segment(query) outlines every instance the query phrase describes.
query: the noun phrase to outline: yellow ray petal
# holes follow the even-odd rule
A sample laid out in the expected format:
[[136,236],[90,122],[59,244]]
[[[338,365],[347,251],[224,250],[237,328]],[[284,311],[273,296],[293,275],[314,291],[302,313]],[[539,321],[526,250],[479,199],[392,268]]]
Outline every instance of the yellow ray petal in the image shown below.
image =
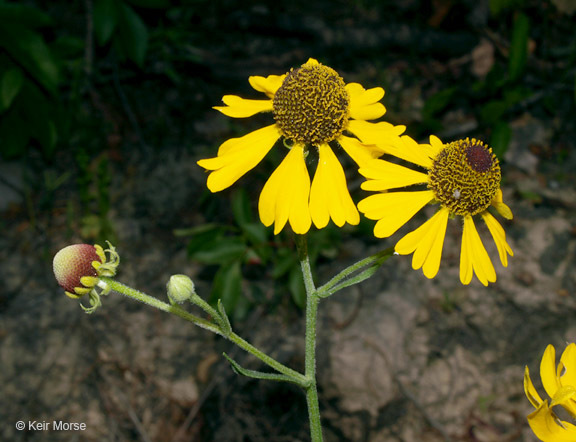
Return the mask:
[[433,195],[432,191],[427,191],[403,192],[395,192],[372,195],[359,202],[358,209],[370,219],[378,220],[374,228],[374,234],[376,237],[383,238],[391,236],[420,210],[433,199]]
[[462,246],[460,266],[460,276],[462,284],[468,284],[471,279],[471,270],[473,270],[477,277],[483,285],[487,286],[489,282],[495,282],[496,278],[496,274],[492,263],[476,229],[474,222],[471,216],[464,216],[464,225],[462,239]]
[[278,234],[288,221],[296,234],[305,234],[311,226],[311,220],[309,207],[310,185],[310,179],[304,159],[304,145],[296,144],[291,149],[284,159],[265,184],[259,199],[259,212],[261,221],[264,225],[269,226],[274,223],[274,234]]
[[378,87],[366,90],[359,83],[350,83],[345,86],[350,98],[350,104],[349,109],[351,118],[358,120],[371,120],[379,118],[386,113],[386,109],[379,101],[384,97],[384,91],[382,88]]
[[444,144],[437,136],[433,135],[429,136],[430,142],[430,148],[432,152],[432,156],[433,158],[444,149]]
[[258,76],[253,76],[249,77],[249,82],[252,87],[257,91],[265,93],[269,98],[273,98],[274,95],[279,88],[282,84],[286,75],[270,75],[266,77]]
[[576,343],[570,343],[566,348],[563,353],[560,360],[565,370],[561,377],[561,381],[562,385],[571,385],[576,387]]
[[549,406],[547,401],[543,401],[537,409],[527,417],[530,426],[535,435],[543,442],[572,442],[576,441],[576,426],[568,422],[559,420]]
[[498,250],[500,259],[504,267],[507,267],[508,261],[507,259],[508,255],[513,256],[512,250],[506,241],[506,236],[504,230],[500,224],[489,212],[486,211],[482,213],[482,217],[484,220],[494,240]]
[[211,192],[216,192],[225,189],[231,185],[247,172],[256,166],[270,150],[280,135],[275,125],[271,125],[250,133],[242,137],[228,140],[220,146],[217,157],[201,160],[196,163],[205,169],[214,171],[208,176],[207,185]]
[[348,190],[345,175],[342,167],[332,150],[327,144],[322,144],[318,146],[319,152],[319,161],[312,184],[310,194],[310,212],[312,220],[317,228],[325,228],[330,218],[339,228],[347,222],[353,225],[357,225],[360,219],[359,214]]
[[513,215],[511,209],[505,204],[503,202],[502,192],[499,188],[492,201],[492,205],[497,211],[500,215],[509,220],[513,219]]
[[402,166],[379,159],[376,159],[367,163],[358,171],[369,180],[361,184],[362,189],[376,191],[380,191],[409,186],[415,184],[428,183],[428,175]]
[[540,374],[543,386],[547,394],[552,398],[556,393],[560,385],[556,370],[555,353],[555,349],[552,345],[548,345],[541,360],[540,369]]
[[[425,241],[427,236],[432,235],[440,234],[440,230],[446,230],[447,219],[449,212],[447,209],[442,208],[437,212],[428,220],[418,228],[404,236],[395,246],[395,251],[401,255],[407,255],[417,251],[421,244]],[[415,262],[413,258],[413,268],[417,269],[418,267],[414,267]],[[425,191],[430,193],[431,196],[433,192]]]
[[443,245],[449,212],[446,208],[442,208],[433,216],[418,228],[405,236],[395,245],[395,251],[402,255],[413,253],[412,265],[413,269],[423,268],[424,275],[429,278],[433,278],[437,274],[440,264]]
[[418,248],[415,252],[413,258],[413,268],[419,267],[421,261],[423,273],[427,278],[431,279],[435,277],[439,270],[444,241],[449,213],[448,209],[441,209],[434,215],[435,222],[431,227],[427,238]]
[[526,365],[524,376],[524,390],[527,397],[531,403],[537,409],[543,401],[534,386],[531,380],[528,367]]
[[381,155],[386,151],[385,147],[388,146],[392,149],[398,149],[398,146],[403,146],[400,136],[405,131],[405,126],[395,126],[387,122],[381,122],[375,123],[359,120],[349,120],[347,130],[359,138],[363,143],[377,145]]
[[370,161],[382,155],[383,152],[374,145],[365,144],[356,139],[342,135],[337,140],[342,147],[351,158],[361,167]]
[[222,100],[227,106],[216,106],[213,108],[228,116],[235,118],[244,118],[252,116],[260,112],[273,111],[273,104],[272,100],[260,100],[244,99],[235,95],[227,95],[222,98]]

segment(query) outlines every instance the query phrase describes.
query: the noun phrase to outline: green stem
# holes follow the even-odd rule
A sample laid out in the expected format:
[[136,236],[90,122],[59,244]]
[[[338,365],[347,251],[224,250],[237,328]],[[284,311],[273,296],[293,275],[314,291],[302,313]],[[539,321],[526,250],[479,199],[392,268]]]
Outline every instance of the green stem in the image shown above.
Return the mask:
[[318,397],[316,378],[316,329],[318,305],[320,299],[315,287],[311,270],[307,248],[306,235],[297,235],[297,243],[300,262],[307,296],[306,300],[306,325],[305,348],[305,376],[309,379],[309,384],[306,390],[306,395],[310,426],[311,442],[320,442],[323,440]]
[[101,281],[114,291],[168,313],[178,316],[200,327],[227,338],[236,345],[253,355],[272,368],[289,377],[294,378],[296,383],[306,388],[309,383],[309,379],[300,373],[282,364],[264,353],[249,343],[233,332],[226,336],[218,325],[194,315],[176,305],[171,305],[130,287],[115,280],[107,277],[99,277]]

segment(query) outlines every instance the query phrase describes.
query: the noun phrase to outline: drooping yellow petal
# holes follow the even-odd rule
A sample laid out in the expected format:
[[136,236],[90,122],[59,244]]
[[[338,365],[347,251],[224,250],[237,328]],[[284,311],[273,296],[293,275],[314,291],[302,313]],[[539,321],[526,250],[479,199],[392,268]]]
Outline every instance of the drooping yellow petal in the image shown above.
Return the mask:
[[428,175],[390,162],[379,159],[376,159],[367,163],[358,171],[369,180],[361,184],[362,189],[372,191],[381,191],[418,184],[426,183],[428,180]]
[[449,212],[447,208],[442,208],[433,216],[418,228],[401,239],[395,247],[395,251],[402,255],[413,253],[412,265],[413,269],[417,269],[422,268],[425,276],[432,279],[437,273],[439,269],[444,240]]
[[535,435],[543,442],[572,442],[576,441],[576,426],[568,422],[559,420],[558,418],[549,406],[547,401],[543,401],[537,409],[528,416],[528,421],[531,428]]
[[361,142],[357,139],[341,135],[337,140],[342,147],[351,158],[361,167],[370,161],[380,156],[384,153],[378,148],[375,145],[365,144]]
[[249,117],[261,112],[272,111],[273,109],[273,104],[272,100],[261,100],[245,99],[235,95],[227,95],[222,98],[222,100],[227,106],[214,106],[213,108],[230,117],[237,118],[244,118]]
[[384,89],[377,87],[366,90],[364,87],[357,83],[350,83],[345,86],[350,98],[349,110],[350,114],[350,118],[358,120],[371,120],[379,118],[385,114],[386,110],[384,106],[379,101],[384,97]]
[[360,219],[358,211],[349,193],[344,172],[340,163],[330,147],[326,144],[322,144],[318,146],[319,152],[319,162],[312,183],[310,195],[310,212],[312,220],[317,228],[325,228],[330,218],[339,228],[346,223],[354,225],[358,224]]
[[571,385],[576,387],[576,343],[570,343],[566,348],[563,353],[560,361],[564,369],[564,373],[561,373],[561,381],[562,385]]
[[497,211],[500,215],[509,220],[513,219],[513,215],[511,209],[507,205],[503,203],[503,198],[501,189],[498,189],[492,201],[492,205]]
[[253,76],[249,77],[249,82],[252,87],[257,91],[265,93],[269,98],[273,98],[273,97],[276,92],[281,86],[286,75],[270,75],[266,77],[258,76]]
[[359,202],[358,208],[368,219],[378,220],[374,228],[374,234],[376,237],[383,238],[391,236],[420,210],[434,198],[432,191],[427,190],[425,191],[383,193],[371,195]]
[[528,367],[526,365],[524,376],[524,390],[527,397],[531,403],[537,409],[543,401],[539,394],[535,388],[531,380]]
[[311,219],[309,207],[310,185],[310,179],[304,159],[304,146],[300,144],[295,144],[278,167],[266,182],[259,199],[259,212],[262,223],[267,226],[274,224],[274,234],[278,234],[288,221],[296,234],[305,234],[311,226]]
[[275,125],[270,125],[239,138],[233,138],[228,140],[220,146],[217,157],[201,160],[196,163],[205,169],[213,171],[209,176],[207,181],[207,185],[211,192],[218,192],[230,186],[246,173],[257,165],[271,149],[276,141],[280,137],[280,133]]
[[555,353],[555,349],[552,345],[548,345],[545,351],[541,360],[540,369],[540,374],[543,386],[547,394],[552,398],[556,393],[560,385],[556,370]]
[[460,266],[460,279],[463,284],[467,284],[471,282],[472,270],[475,274],[483,285],[487,286],[489,282],[496,282],[496,274],[492,263],[476,229],[472,216],[464,216],[464,224],[462,238],[462,242]]
[[498,221],[487,211],[486,211],[481,214],[494,240],[498,250],[500,259],[504,267],[507,267],[508,261],[507,259],[508,255],[513,256],[513,252],[512,250],[506,241],[506,236],[504,230]]

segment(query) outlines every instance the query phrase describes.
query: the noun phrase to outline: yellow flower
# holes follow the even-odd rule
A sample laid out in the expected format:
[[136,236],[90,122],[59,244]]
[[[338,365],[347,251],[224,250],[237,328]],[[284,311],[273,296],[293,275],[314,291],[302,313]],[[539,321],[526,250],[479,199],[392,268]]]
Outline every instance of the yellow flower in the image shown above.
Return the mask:
[[[418,144],[408,136],[401,136],[401,144],[382,146],[387,153],[426,169],[427,173],[377,159],[373,160],[360,168],[360,173],[368,179],[362,185],[362,189],[382,192],[368,197],[358,203],[358,209],[370,219],[378,220],[374,228],[374,236],[384,238],[393,234],[427,204],[438,203],[440,207],[434,215],[417,229],[403,237],[395,246],[395,251],[402,256],[413,253],[412,266],[415,270],[422,268],[425,277],[432,278],[438,273],[448,219],[459,215],[463,220],[463,229],[460,264],[460,279],[463,284],[469,284],[474,273],[484,285],[496,281],[496,274],[492,263],[475,227],[473,216],[480,215],[485,222],[496,244],[502,264],[506,268],[508,255],[513,255],[503,228],[488,210],[490,206],[507,219],[512,219],[512,212],[502,201],[500,166],[491,149],[478,140],[466,139],[444,144],[435,136],[430,136],[430,144]],[[419,190],[397,190],[401,187],[426,184],[426,188]]]
[[563,408],[572,419],[576,418],[576,344],[572,343],[565,348],[557,368],[555,361],[555,348],[549,344],[542,357],[540,368],[540,375],[544,389],[551,399],[550,405],[547,400],[542,400],[530,379],[528,367],[525,368],[524,383],[525,394],[536,410],[528,416],[529,425],[537,437],[544,442],[576,442],[576,425],[560,419],[552,408],[559,407]]
[[[381,149],[363,144],[360,140],[377,135],[383,143],[396,143],[405,128],[383,122],[376,124],[365,121],[379,118],[386,112],[380,101],[385,93],[382,88],[365,89],[358,83],[346,84],[336,71],[311,58],[306,63],[284,75],[253,76],[248,79],[254,89],[267,95],[269,99],[261,100],[244,99],[234,95],[223,96],[224,106],[214,107],[228,117],[239,118],[249,117],[261,112],[272,112],[275,123],[238,138],[229,139],[220,146],[216,157],[197,161],[200,166],[211,172],[206,183],[210,191],[217,192],[229,187],[261,161],[281,137],[288,153],[267,181],[259,197],[259,212],[262,223],[267,226],[274,224],[274,234],[279,233],[288,221],[295,233],[305,234],[313,223],[318,228],[326,227],[330,219],[339,227],[347,223],[354,225],[359,224],[359,214],[348,190],[344,171],[333,149],[340,147],[360,166],[383,153]],[[312,183],[305,160],[312,151],[311,146],[317,147],[318,162]],[[344,134],[353,134],[355,138]]]

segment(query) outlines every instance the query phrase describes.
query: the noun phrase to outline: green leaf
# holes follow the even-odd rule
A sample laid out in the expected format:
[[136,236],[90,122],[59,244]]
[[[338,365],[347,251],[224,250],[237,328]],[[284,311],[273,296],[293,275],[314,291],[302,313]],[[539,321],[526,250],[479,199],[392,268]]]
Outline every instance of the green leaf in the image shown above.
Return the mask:
[[510,80],[515,81],[519,79],[523,72],[526,64],[528,53],[528,43],[530,27],[529,19],[526,14],[519,12],[514,19],[510,48],[509,61],[508,67]]
[[295,267],[291,269],[289,276],[288,287],[290,292],[293,300],[298,307],[304,308],[306,304],[306,292],[303,280],[302,274],[299,268]]
[[21,69],[16,67],[9,70],[5,72],[0,81],[0,103],[1,109],[7,109],[11,106],[12,102],[18,94],[22,86],[23,80],[23,75]]
[[263,224],[259,223],[244,223],[240,225],[243,232],[246,236],[249,241],[256,246],[260,246],[265,244],[268,240],[268,230]]
[[232,207],[232,211],[236,222],[239,225],[250,223],[253,221],[251,209],[250,200],[247,193],[244,189],[240,189],[233,193],[231,202]]
[[171,5],[171,1],[169,0],[128,0],[130,3],[136,6],[145,8],[156,9],[160,9],[169,7]]
[[21,66],[38,82],[48,91],[53,94],[56,94],[60,76],[59,68],[47,45],[45,43],[40,34],[32,30],[15,25],[6,23],[0,26],[0,46]]
[[499,121],[507,110],[508,110],[509,106],[505,101],[501,100],[492,100],[481,107],[480,112],[480,117],[483,122],[490,125],[495,124]]
[[4,26],[5,23],[17,24],[22,27],[33,28],[48,26],[52,25],[52,18],[35,7],[14,3],[8,3],[0,2],[0,26]]
[[9,110],[0,120],[0,151],[4,159],[10,159],[19,157],[25,154],[29,141],[29,137],[26,122],[20,113],[15,110]]
[[227,236],[214,239],[211,243],[203,245],[190,253],[190,257],[206,264],[225,264],[231,261],[242,259],[247,250],[246,245],[242,239],[237,237],[229,237]]
[[148,29],[140,17],[136,14],[132,8],[121,2],[118,26],[118,41],[124,55],[141,67],[143,64],[148,44]]
[[491,136],[490,141],[490,145],[492,148],[494,153],[497,157],[502,158],[507,150],[511,139],[512,133],[510,127],[507,123],[503,122],[499,122],[494,125]]
[[246,369],[241,366],[235,361],[231,358],[225,353],[222,355],[228,360],[232,367],[235,373],[241,375],[252,378],[263,380],[270,380],[277,381],[294,383],[303,387],[307,387],[307,384],[297,378],[282,374],[271,373],[267,373],[254,370]]
[[94,5],[93,10],[93,15],[94,31],[98,44],[102,46],[109,42],[118,23],[119,15],[119,4],[117,0],[97,0]]
[[440,112],[445,109],[452,99],[457,91],[457,87],[452,87],[440,91],[428,98],[425,103],[422,110],[422,115],[424,119],[428,119],[432,118]]
[[229,265],[223,266],[219,269],[215,276],[214,283],[211,295],[211,300],[213,301],[217,299],[221,300],[222,304],[226,311],[233,312],[239,297],[241,296],[242,290],[242,279],[240,263],[238,260]]

